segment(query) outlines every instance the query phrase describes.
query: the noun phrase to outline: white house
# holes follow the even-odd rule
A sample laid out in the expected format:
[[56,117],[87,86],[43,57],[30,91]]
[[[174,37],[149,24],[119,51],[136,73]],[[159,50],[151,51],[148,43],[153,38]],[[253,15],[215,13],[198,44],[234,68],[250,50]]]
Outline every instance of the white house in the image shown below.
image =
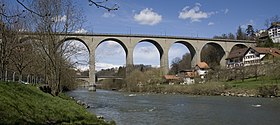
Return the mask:
[[259,64],[263,64],[269,62],[275,58],[278,57],[280,57],[280,50],[279,50],[275,48],[268,48],[256,47],[254,48],[245,48],[234,50],[229,54],[228,58],[226,58],[226,64],[228,68],[231,68],[243,66],[249,66]]
[[271,26],[272,27],[268,28],[268,34],[271,39],[272,39],[273,43],[280,43],[280,22],[273,22],[272,24],[271,22]]
[[203,62],[201,62],[197,63],[197,65],[195,67],[195,69],[197,73],[201,78],[201,79],[205,79],[206,74],[208,73],[209,67],[207,63]]

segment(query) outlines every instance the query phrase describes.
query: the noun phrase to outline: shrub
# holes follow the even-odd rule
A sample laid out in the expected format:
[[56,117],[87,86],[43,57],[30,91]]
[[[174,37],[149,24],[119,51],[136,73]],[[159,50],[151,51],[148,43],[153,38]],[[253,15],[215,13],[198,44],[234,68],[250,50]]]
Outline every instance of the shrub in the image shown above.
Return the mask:
[[276,96],[277,96],[278,91],[279,89],[277,85],[268,85],[264,86],[260,86],[258,89],[258,94],[263,97]]

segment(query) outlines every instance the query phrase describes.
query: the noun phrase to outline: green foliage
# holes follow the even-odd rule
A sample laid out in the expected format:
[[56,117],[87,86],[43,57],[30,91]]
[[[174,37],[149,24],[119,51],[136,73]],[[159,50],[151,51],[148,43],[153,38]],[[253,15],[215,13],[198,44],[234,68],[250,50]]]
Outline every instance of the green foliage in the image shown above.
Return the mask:
[[237,40],[246,40],[247,39],[246,34],[242,29],[240,25],[237,30],[236,37]]
[[261,39],[257,40],[257,46],[260,47],[274,47],[275,45],[272,40],[272,39],[268,37],[268,38],[264,40],[259,40]]
[[[59,97],[58,96],[54,97],[41,91],[37,88],[33,86],[14,83],[0,82],[0,124],[101,124],[105,125],[108,124],[101,120],[98,120],[95,116],[88,112],[82,107],[77,104],[72,100],[66,100]],[[64,95],[60,95],[64,98],[68,98]]]
[[253,39],[255,37],[255,33],[254,29],[252,25],[248,25],[246,31],[247,36],[251,39]]

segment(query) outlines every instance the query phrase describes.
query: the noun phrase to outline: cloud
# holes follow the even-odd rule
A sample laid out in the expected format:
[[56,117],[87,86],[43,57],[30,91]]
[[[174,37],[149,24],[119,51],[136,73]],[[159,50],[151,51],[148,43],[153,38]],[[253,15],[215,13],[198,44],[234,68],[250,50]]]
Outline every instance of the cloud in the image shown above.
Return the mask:
[[159,56],[159,52],[155,46],[143,46],[139,47],[136,47],[134,51],[133,55],[136,61],[137,60],[143,62],[150,62],[150,60],[155,60],[160,58]]
[[190,9],[190,7],[188,6],[184,7],[181,12],[180,12],[178,17],[180,18],[178,19],[183,19],[185,20],[190,19],[192,23],[193,22],[199,22],[203,19],[209,18],[212,15],[216,13],[217,12],[204,12],[200,10],[201,5],[200,3],[196,3],[194,7]]
[[118,65],[106,63],[96,63],[95,65],[95,69],[98,71],[102,70],[100,69],[105,69],[119,67],[123,65]]
[[214,25],[216,23],[212,22],[210,22],[209,21],[208,26]]
[[89,65],[78,65],[76,68],[82,71],[90,70],[89,69]]
[[243,29],[247,29],[248,25],[250,25],[254,26],[255,24],[254,20],[250,19],[252,20],[250,20],[245,24],[241,25],[242,30]]
[[52,17],[52,20],[55,22],[65,22],[67,18],[66,15],[60,16],[62,15],[59,15],[55,17]]
[[75,30],[75,33],[87,33],[87,30],[86,30],[82,28],[80,30],[79,28],[76,32]]
[[106,12],[101,16],[105,18],[115,17],[115,14],[109,12]]
[[134,20],[140,24],[145,25],[155,25],[161,22],[162,18],[162,16],[155,12],[153,12],[153,9],[145,8],[147,9],[143,9],[139,14],[135,14],[134,16]]
[[229,9],[225,9],[224,12],[224,14],[227,14],[229,11]]
[[118,43],[114,41],[106,41],[102,43],[97,47],[96,52],[96,58],[98,58],[98,60],[102,60],[105,58],[103,57],[108,57],[113,58],[115,56],[121,55],[125,55],[125,52],[122,46]]

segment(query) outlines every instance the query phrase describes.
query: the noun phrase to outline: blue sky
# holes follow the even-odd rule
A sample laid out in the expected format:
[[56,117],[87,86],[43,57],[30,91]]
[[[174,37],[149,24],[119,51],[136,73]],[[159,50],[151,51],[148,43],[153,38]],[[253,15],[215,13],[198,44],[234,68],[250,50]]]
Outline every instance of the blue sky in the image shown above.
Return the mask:
[[[279,10],[280,0],[178,0],[174,1],[168,0],[109,0],[105,5],[110,6],[117,4],[120,10],[108,12],[106,10],[93,6],[89,6],[88,0],[74,0],[77,4],[76,6],[82,9],[86,18],[86,21],[82,29],[78,30],[81,32],[94,33],[139,34],[160,35],[195,37],[211,38],[215,35],[220,35],[224,33],[236,33],[238,26],[245,28],[249,24],[253,25],[254,29],[264,29],[265,20],[274,16],[280,14],[280,8]],[[125,65],[125,53],[119,44],[113,41],[109,41],[101,44],[96,51],[96,65],[97,69],[106,68]],[[134,51],[134,64],[143,64],[157,66],[159,65],[159,54],[155,47],[151,43],[144,42],[137,45]],[[188,52],[188,49],[184,46],[180,44],[174,44],[169,51],[169,63],[176,57],[182,57],[182,55]],[[84,58],[88,56],[86,52],[78,55],[74,58]],[[81,59],[85,61],[89,59]]]
[[[110,6],[116,3],[120,7],[119,10],[108,12],[102,9],[98,9],[92,6],[88,6],[87,1],[80,4],[84,10],[87,21],[85,24],[83,29],[88,32],[98,33],[137,34],[162,35],[196,37],[211,38],[215,35],[220,35],[224,33],[236,33],[238,26],[245,28],[249,24],[253,25],[254,29],[264,29],[265,20],[274,16],[280,14],[280,8],[279,10],[280,0],[198,0],[175,0],[177,1],[165,0],[110,0],[106,5]],[[120,66],[125,64],[125,53],[121,46],[111,40],[111,42],[103,43],[96,49],[96,65],[97,69],[108,67]],[[139,43],[134,50],[134,64],[143,64],[157,66],[159,65],[159,53],[153,45],[149,43]],[[169,51],[169,62],[171,62],[174,57],[182,57],[182,55],[188,52],[188,49],[184,46],[180,44],[174,44]]]

